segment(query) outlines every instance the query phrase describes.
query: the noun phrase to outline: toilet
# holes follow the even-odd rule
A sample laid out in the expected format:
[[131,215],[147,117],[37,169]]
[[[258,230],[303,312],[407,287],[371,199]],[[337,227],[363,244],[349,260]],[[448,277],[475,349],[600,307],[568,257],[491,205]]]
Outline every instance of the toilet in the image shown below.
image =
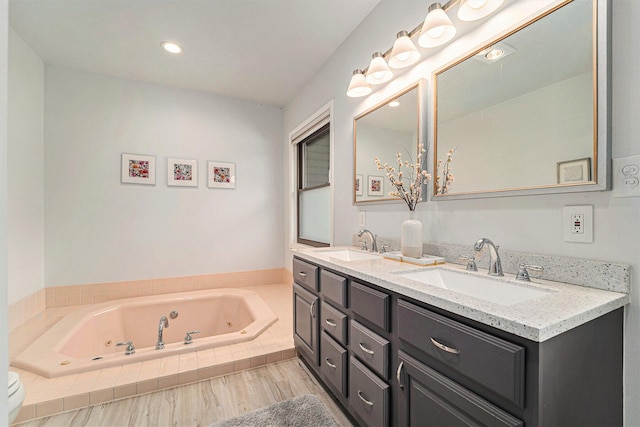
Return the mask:
[[19,413],[23,403],[25,396],[25,391],[24,387],[19,378],[19,376],[16,372],[10,371],[8,373],[8,397],[9,423],[10,425]]

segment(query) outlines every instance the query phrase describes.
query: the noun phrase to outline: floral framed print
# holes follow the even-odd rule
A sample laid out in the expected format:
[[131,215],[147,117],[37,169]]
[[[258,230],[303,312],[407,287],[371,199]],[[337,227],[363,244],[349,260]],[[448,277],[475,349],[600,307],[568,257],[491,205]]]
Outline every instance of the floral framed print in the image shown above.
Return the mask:
[[121,183],[155,185],[156,177],[156,157],[152,156],[131,154],[123,153],[121,157]]
[[363,194],[363,176],[361,175],[355,175],[354,189],[356,197],[357,196],[362,196]]
[[198,187],[198,165],[197,160],[177,159],[168,159],[167,164],[167,184],[170,186],[181,186]]
[[558,162],[557,169],[558,183],[560,184],[581,183],[591,181],[591,158],[583,158],[574,160],[562,162]]
[[381,196],[384,194],[383,189],[383,176],[368,176],[368,196]]
[[209,161],[208,164],[208,188],[227,188],[231,189],[235,188],[236,178],[235,167],[234,163],[225,162]]

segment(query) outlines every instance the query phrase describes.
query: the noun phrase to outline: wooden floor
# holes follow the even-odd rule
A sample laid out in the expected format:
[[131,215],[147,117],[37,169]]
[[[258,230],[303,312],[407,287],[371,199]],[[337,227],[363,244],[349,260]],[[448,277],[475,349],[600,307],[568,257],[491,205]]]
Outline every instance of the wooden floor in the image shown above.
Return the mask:
[[306,394],[316,395],[324,404],[339,425],[348,427],[352,425],[298,358],[285,361],[205,381],[73,411],[20,424],[21,427],[50,426],[178,426],[207,426],[213,422],[226,419],[294,397]]

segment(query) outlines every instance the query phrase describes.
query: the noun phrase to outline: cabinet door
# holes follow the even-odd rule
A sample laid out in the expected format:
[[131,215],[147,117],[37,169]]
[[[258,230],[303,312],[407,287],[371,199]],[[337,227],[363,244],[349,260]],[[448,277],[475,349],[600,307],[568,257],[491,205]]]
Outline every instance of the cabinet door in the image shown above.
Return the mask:
[[319,328],[318,314],[319,298],[296,284],[295,283],[293,288],[294,332],[294,341],[299,351],[306,357],[308,361],[317,365],[319,364],[318,338]]
[[490,403],[400,350],[399,355],[399,368],[397,372],[400,389],[398,395],[398,426],[433,427],[482,426],[507,427],[513,427],[524,426],[523,422]]

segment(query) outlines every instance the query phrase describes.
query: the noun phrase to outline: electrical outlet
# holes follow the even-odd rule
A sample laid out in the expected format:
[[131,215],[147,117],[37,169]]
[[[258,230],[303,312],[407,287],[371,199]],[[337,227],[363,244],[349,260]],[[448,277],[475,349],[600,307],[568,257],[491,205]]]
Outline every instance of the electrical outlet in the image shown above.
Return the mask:
[[366,211],[360,211],[359,214],[359,227],[365,227],[366,225]]
[[593,205],[585,205],[583,206],[565,206],[563,212],[563,225],[564,241],[568,242],[593,243]]

